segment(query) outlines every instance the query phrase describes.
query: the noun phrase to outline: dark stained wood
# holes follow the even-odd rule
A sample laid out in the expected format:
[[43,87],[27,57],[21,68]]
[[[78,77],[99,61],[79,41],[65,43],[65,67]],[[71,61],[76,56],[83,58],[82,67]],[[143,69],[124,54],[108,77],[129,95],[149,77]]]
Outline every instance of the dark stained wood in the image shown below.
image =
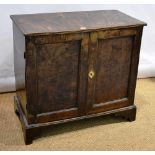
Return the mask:
[[112,114],[123,117],[131,121],[135,120],[136,116],[136,108],[134,105],[134,99],[138,66],[141,40],[144,23],[115,10],[110,11],[94,11],[66,13],[60,13],[25,15],[14,15],[10,17],[13,19],[15,72],[17,95],[15,98],[15,111],[18,115],[21,121],[24,135],[25,143],[28,144],[32,143],[33,138],[39,134],[42,130],[57,124],[83,119],[100,116]]
[[37,74],[36,65],[37,67],[36,58],[36,49],[35,44],[30,40],[32,39],[26,38],[26,48],[25,55],[26,59],[25,74],[25,79],[26,77],[25,84],[26,94],[27,102],[26,107],[29,114],[30,116],[31,114],[33,118],[34,117],[37,115],[37,108],[36,110],[37,102]]
[[54,33],[58,33],[62,32],[62,33],[66,32],[85,31],[100,29],[104,29],[122,27],[129,27],[142,25],[146,25],[147,24],[127,15],[119,11],[115,10],[101,10],[99,11],[93,11],[73,12],[64,12],[66,13],[61,12],[57,13],[49,13],[22,15],[12,15],[11,17],[13,21],[17,24],[24,35],[33,35],[37,34]]
[[87,103],[86,99],[87,89],[87,81],[88,73],[87,75],[88,71],[88,56],[89,52],[88,54],[89,40],[89,33],[84,33],[82,34],[83,38],[81,42],[81,49],[79,63],[80,64],[79,67],[79,82],[78,99],[79,109],[79,113],[82,117],[82,115],[86,115],[86,109]]
[[136,106],[134,105],[117,109],[116,109],[109,111],[92,114],[86,115],[80,117],[76,117],[68,119],[64,119],[57,121],[49,122],[45,123],[29,124],[28,123],[26,119],[26,117],[23,111],[19,100],[15,96],[14,101],[14,105],[15,111],[21,122],[24,136],[25,144],[31,144],[33,139],[37,136],[43,131],[49,128],[51,129],[54,125],[61,124],[69,122],[77,121],[85,119],[89,119],[90,118],[103,116],[108,115],[113,115],[118,117],[118,116],[126,119],[130,121],[134,121],[136,117]]
[[[88,74],[88,79],[87,77],[88,81],[87,96],[87,113],[91,110],[92,104],[92,102],[93,104],[95,99],[94,97],[95,93],[95,89],[94,84],[96,79],[96,75],[95,66],[97,59],[96,59],[98,54],[97,49],[97,32],[93,32],[91,33],[90,34],[89,49],[89,54],[88,67],[89,65]],[[89,79],[89,72],[91,72],[91,71],[95,73],[94,76],[95,77],[91,79],[90,77]]]
[[133,37],[120,37],[122,38],[106,39],[107,40],[100,39],[98,42],[98,53],[96,69],[95,98],[95,103],[98,104],[120,99],[129,97],[128,96],[128,82],[130,70],[131,54],[132,49]]
[[120,111],[114,114],[114,116],[117,116],[127,119],[127,120],[133,122],[131,121],[135,121],[136,117],[136,113],[137,109],[136,106],[132,105],[134,106],[130,106],[133,108],[128,108],[128,110],[124,111]]
[[132,66],[130,70],[129,88],[128,93],[129,102],[132,103],[134,102],[135,90],[136,86],[136,82],[138,70],[138,67],[137,67],[139,63],[140,48],[141,46],[141,38],[143,30],[143,29],[142,25],[141,27],[137,27],[137,35],[135,36],[133,49],[132,54],[131,66]]
[[25,47],[25,39],[23,35],[15,24],[13,24],[13,36],[14,52],[14,68],[15,76],[16,92],[17,96],[19,97],[25,114],[27,116],[26,104],[27,102],[26,98],[25,83],[25,61],[24,57]]
[[37,47],[37,75],[38,79],[37,81],[38,93],[37,102],[38,106],[36,108],[38,109],[38,113],[41,113],[54,111],[72,108],[74,107],[78,107],[77,99],[78,95],[78,67],[80,47],[80,41],[71,41],[73,42],[62,43],[50,44],[42,45]]

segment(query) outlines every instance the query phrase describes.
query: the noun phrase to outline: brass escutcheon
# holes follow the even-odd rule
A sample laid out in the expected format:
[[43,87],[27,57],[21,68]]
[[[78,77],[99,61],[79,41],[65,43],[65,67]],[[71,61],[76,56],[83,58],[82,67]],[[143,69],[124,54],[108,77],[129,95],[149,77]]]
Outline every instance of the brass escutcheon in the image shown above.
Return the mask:
[[94,71],[91,70],[88,75],[91,80],[95,75]]

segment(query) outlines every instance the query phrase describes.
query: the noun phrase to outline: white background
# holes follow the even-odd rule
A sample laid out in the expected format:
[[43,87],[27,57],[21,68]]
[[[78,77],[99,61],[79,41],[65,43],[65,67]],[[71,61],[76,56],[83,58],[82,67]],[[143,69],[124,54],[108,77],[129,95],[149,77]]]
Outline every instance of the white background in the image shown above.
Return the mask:
[[55,12],[70,11],[93,10],[116,9],[128,14],[145,22],[147,22],[148,26],[144,28],[141,51],[138,77],[144,78],[145,77],[150,77],[155,76],[155,54],[154,50],[155,46],[155,5],[141,5],[143,4],[135,5],[112,5],[96,4],[88,5],[90,4],[72,5],[74,4],[68,5],[70,4],[62,5],[64,4],[58,5],[52,5],[48,4],[46,5],[40,4],[42,5],[0,5],[0,92],[4,92],[16,90],[15,89],[14,69],[13,62],[13,46],[12,25],[11,20],[9,16],[13,14],[25,14],[36,13]]

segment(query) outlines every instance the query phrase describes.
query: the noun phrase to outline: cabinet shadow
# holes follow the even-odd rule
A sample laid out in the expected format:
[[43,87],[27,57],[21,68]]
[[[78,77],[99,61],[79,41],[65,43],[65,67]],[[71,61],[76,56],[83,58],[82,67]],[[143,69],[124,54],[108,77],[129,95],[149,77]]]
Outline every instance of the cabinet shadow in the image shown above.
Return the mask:
[[93,127],[103,125],[107,125],[117,123],[127,122],[127,120],[122,118],[123,117],[117,117],[119,116],[115,117],[114,115],[108,115],[106,116],[101,116],[93,118],[90,118],[82,120],[78,120],[73,122],[69,122],[55,125],[51,127],[46,128],[40,131],[40,132],[37,137],[34,138],[34,141],[39,140],[41,138],[43,138],[56,135],[60,135],[66,133],[77,131]]

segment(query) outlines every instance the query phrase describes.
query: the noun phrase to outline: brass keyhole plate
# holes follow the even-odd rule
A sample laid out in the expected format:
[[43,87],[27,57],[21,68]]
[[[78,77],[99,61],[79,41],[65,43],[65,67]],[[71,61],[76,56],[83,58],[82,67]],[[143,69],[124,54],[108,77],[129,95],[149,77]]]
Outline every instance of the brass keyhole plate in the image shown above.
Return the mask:
[[88,75],[91,80],[95,75],[94,71],[91,70]]

